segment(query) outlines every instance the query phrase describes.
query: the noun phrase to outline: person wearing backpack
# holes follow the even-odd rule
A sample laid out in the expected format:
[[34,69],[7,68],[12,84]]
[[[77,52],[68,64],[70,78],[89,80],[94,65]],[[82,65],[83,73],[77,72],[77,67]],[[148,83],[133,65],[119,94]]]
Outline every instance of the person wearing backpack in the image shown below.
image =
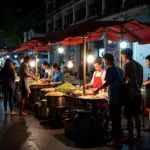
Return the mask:
[[132,49],[128,48],[124,49],[123,49],[121,53],[122,59],[124,62],[123,68],[125,79],[125,84],[127,84],[129,89],[128,90],[128,97],[124,103],[124,110],[125,116],[127,120],[127,125],[129,136],[127,140],[129,143],[133,143],[135,142],[135,138],[133,133],[134,121],[135,123],[136,128],[137,132],[137,135],[136,140],[140,141],[141,139],[141,122],[139,116],[140,112],[140,108],[142,103],[141,89],[143,82],[143,67],[139,63],[134,60],[133,59],[133,53]]

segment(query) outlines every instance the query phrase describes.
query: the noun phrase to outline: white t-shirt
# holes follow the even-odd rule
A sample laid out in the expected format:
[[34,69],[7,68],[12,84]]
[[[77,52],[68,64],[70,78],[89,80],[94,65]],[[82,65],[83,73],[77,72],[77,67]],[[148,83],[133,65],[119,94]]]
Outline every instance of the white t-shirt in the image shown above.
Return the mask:
[[93,74],[93,76],[91,82],[93,85],[94,83],[94,77],[96,76],[97,77],[101,77],[102,81],[102,85],[103,84],[105,83],[105,79],[106,71],[104,70],[100,71],[99,73],[99,71],[95,71]]
[[46,69],[45,72],[48,73],[48,76],[52,76],[53,74],[51,69]]

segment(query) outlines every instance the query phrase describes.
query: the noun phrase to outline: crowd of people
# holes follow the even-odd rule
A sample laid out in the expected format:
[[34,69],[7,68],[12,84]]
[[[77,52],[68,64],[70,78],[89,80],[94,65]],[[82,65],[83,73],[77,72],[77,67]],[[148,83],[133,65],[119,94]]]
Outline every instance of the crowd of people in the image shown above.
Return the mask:
[[[110,116],[112,123],[112,134],[113,140],[108,144],[111,146],[115,146],[121,144],[121,140],[123,135],[122,129],[121,120],[122,107],[124,107],[124,116],[126,117],[129,136],[128,141],[131,142],[135,141],[135,138],[133,132],[134,121],[135,122],[137,133],[136,140],[141,141],[141,124],[139,116],[140,112],[140,108],[142,103],[141,89],[142,85],[146,87],[147,104],[147,111],[150,111],[150,73],[147,81],[143,82],[143,67],[137,62],[133,58],[133,52],[131,49],[127,48],[121,51],[121,55],[124,62],[122,69],[114,64],[114,59],[113,54],[107,53],[101,58],[97,58],[94,63],[95,73],[94,71],[92,79],[90,83],[86,84],[86,88],[91,87],[95,89],[95,93],[102,91],[106,91],[108,87],[109,103]],[[4,66],[1,71],[1,78],[3,87],[4,99],[4,106],[5,114],[8,115],[7,106],[7,100],[9,101],[10,111],[11,116],[16,114],[13,108],[13,98],[15,75],[16,77],[15,68],[15,64],[9,59],[7,59]],[[20,115],[27,115],[24,110],[24,105],[25,101],[29,98],[30,93],[31,93],[29,85],[29,78],[36,79],[35,76],[30,74],[29,69],[30,57],[26,56],[23,62],[20,67],[19,76],[20,76],[19,87],[21,93],[21,97]],[[54,63],[51,68],[47,62],[43,62],[42,66],[44,70],[44,75],[39,67],[39,72],[41,79],[50,82],[51,87],[56,87],[64,82],[64,78],[63,73],[65,72],[64,65],[63,61],[61,68],[58,64]],[[146,63],[148,68],[150,68],[150,54],[146,58]],[[123,95],[121,91],[123,89],[120,87],[126,87],[126,95]],[[105,70],[103,67],[103,62],[107,69]]]

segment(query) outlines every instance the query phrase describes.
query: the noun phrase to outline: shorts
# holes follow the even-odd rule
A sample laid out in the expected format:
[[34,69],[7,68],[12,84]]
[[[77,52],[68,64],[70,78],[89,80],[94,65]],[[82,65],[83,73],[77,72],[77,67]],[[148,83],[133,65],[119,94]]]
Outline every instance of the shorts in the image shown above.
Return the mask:
[[129,118],[137,116],[140,114],[142,101],[142,96],[135,96],[134,99],[131,100],[124,104],[124,114],[126,118]]
[[146,108],[150,108],[150,98],[146,98]]

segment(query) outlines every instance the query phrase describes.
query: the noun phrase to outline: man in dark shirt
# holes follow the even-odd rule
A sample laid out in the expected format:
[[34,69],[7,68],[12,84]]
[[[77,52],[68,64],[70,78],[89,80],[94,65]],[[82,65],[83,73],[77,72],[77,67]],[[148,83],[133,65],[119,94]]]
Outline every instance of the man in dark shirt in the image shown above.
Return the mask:
[[99,88],[98,88],[96,92],[107,87],[108,87],[109,103],[110,115],[112,123],[112,135],[113,141],[107,144],[110,146],[115,147],[120,147],[122,143],[121,142],[122,135],[121,122],[121,111],[122,105],[121,99],[119,95],[119,88],[120,86],[123,82],[123,73],[122,69],[114,65],[114,58],[112,54],[111,54],[108,53],[103,56],[104,60],[104,62],[107,68],[106,73],[105,80],[106,82]]
[[[150,118],[150,73],[149,73],[147,81],[142,84],[146,87],[146,109],[149,113],[149,120]],[[146,63],[148,68],[150,69],[150,56],[149,54],[146,58]],[[150,131],[150,127],[149,125],[148,131]]]
[[124,104],[125,114],[126,119],[127,117],[127,126],[129,134],[129,142],[134,142],[133,127],[133,121],[134,119],[137,131],[137,139],[140,140],[141,138],[141,123],[139,118],[140,108],[142,101],[141,93],[141,89],[143,82],[143,67],[137,62],[131,57],[133,57],[133,53],[132,49],[128,48],[125,49],[121,51],[122,58],[125,63],[123,67],[125,78],[125,82],[128,86],[129,90],[130,89],[128,93],[128,98]]

